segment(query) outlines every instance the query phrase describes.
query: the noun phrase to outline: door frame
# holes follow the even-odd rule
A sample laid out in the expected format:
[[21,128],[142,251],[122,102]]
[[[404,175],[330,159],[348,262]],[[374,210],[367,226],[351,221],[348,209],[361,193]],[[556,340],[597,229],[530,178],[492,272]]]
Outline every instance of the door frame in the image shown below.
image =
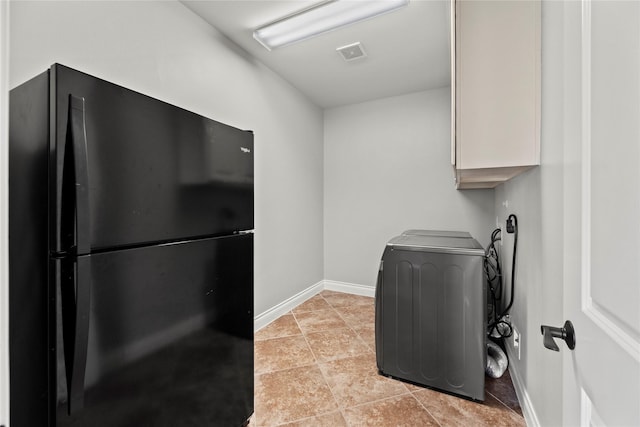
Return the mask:
[[8,425],[9,419],[9,371],[8,348],[9,336],[8,315],[8,145],[8,124],[9,72],[9,15],[10,1],[0,1],[0,144],[0,425]]

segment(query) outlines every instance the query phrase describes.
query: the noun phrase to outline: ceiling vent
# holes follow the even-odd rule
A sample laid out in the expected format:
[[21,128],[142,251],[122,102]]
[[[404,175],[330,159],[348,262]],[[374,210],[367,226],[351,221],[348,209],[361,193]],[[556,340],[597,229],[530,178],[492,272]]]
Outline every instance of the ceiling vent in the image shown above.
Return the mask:
[[365,57],[367,56],[360,42],[354,43],[337,48],[336,51],[342,56],[345,61],[350,61]]

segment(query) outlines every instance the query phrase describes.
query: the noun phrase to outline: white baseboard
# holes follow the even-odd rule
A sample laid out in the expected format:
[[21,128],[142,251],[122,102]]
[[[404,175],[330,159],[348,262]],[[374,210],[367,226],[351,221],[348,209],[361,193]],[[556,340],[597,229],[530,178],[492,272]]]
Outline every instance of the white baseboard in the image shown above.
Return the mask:
[[[522,409],[525,420],[528,427],[540,427],[541,425],[537,416],[530,398],[526,389],[520,373],[514,369],[511,363],[509,365],[509,372],[513,381],[514,388]],[[507,345],[506,348],[509,359],[512,360],[516,357],[511,347]]]
[[351,283],[327,280],[322,280],[284,301],[258,315],[254,319],[254,331],[258,331],[289,311],[311,298],[325,289],[335,291],[371,297],[375,296],[375,287]]
[[323,281],[320,281],[286,300],[258,315],[254,319],[254,331],[257,331],[266,326],[278,318],[317,294],[323,290]]
[[371,286],[344,282],[329,280],[324,280],[323,283],[324,289],[358,295],[371,297],[375,297],[375,287]]

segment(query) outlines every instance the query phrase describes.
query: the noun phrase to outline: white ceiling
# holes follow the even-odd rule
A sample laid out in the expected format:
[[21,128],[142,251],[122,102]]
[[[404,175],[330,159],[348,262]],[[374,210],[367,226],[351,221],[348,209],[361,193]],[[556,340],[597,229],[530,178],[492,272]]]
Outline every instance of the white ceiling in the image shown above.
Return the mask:
[[[355,103],[418,91],[448,86],[450,81],[448,33],[449,29],[448,0],[411,0],[407,7],[369,20],[358,23],[294,44],[269,51],[252,38],[253,29],[319,2],[321,0],[289,0],[285,1],[267,0],[244,1],[236,0],[214,0],[206,1],[180,0],[189,8],[233,41],[269,67],[305,94],[315,103],[324,108]],[[360,41],[368,57],[347,62],[336,52],[336,48]]]

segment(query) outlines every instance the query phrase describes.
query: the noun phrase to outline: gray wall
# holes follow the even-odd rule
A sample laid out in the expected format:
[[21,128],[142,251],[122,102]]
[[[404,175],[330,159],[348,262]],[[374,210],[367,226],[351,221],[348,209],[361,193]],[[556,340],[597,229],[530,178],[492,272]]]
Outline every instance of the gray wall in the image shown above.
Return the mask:
[[325,110],[324,203],[325,279],[361,285],[374,285],[380,258],[386,242],[392,237],[409,228],[464,230],[470,232],[484,245],[495,227],[493,190],[458,191],[454,188],[453,173],[450,163],[450,88],[443,88]]
[[45,70],[55,61],[122,85],[228,124],[255,132],[256,228],[255,313],[260,313],[323,279],[323,224],[322,217],[323,171],[322,167],[323,121],[322,111],[310,102],[288,83],[240,49],[181,4],[173,1],[147,2],[11,2],[10,82],[12,87]]
[[[519,377],[524,394],[521,398],[529,400],[541,425],[557,425],[562,419],[562,354],[547,350],[543,347],[540,329],[541,324],[558,326],[563,324],[563,226],[563,107],[562,2],[544,1],[542,9],[542,93],[541,166],[526,173],[496,188],[495,195],[495,211],[503,223],[511,212],[517,215],[519,224],[515,292],[515,301],[512,311],[513,323],[522,335],[521,359],[510,357],[511,368]],[[509,235],[504,235],[502,260],[506,283],[510,282],[513,238]],[[509,350],[512,350],[512,341],[508,339]]]

